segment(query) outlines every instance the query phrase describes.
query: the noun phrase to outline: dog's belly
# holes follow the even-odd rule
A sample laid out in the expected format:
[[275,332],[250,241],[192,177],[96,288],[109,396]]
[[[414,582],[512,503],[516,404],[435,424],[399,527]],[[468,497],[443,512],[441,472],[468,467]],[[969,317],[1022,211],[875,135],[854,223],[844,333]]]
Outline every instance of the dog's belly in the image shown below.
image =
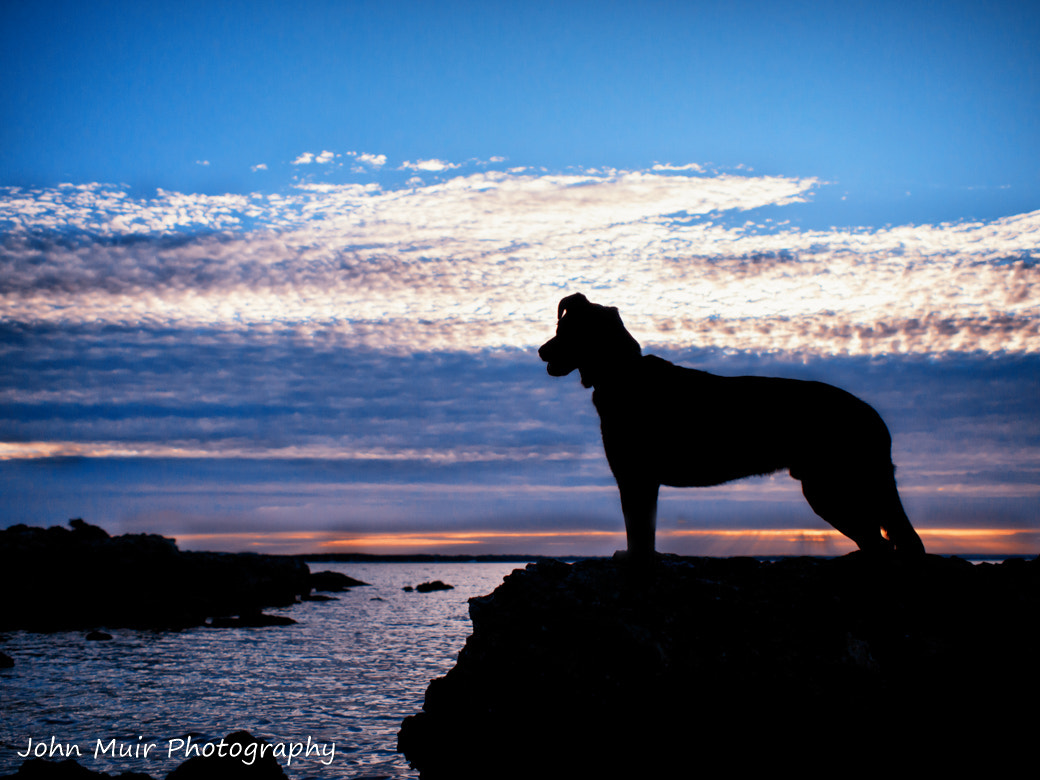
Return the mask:
[[655,481],[662,485],[677,487],[704,487],[716,485],[752,476],[767,474],[786,468],[786,463],[761,459],[751,462],[745,459],[735,462],[719,461],[708,463],[701,461],[693,461],[686,463],[660,464],[655,470]]
[[616,477],[623,479],[637,476],[658,484],[676,487],[703,487],[721,484],[746,477],[771,473],[789,467],[791,460],[780,447],[766,446],[762,440],[756,445],[744,439],[741,447],[735,442],[713,442],[713,446],[703,439],[688,441],[681,438],[677,439],[643,436],[616,438],[605,434],[604,443],[607,458]]

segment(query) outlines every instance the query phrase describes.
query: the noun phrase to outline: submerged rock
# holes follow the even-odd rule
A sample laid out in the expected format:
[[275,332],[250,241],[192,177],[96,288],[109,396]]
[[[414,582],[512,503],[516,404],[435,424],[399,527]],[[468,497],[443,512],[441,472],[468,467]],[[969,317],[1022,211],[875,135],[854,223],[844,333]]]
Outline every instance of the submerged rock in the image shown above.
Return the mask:
[[429,684],[422,712],[403,721],[398,747],[426,780],[453,778],[686,776],[691,772],[776,768],[782,762],[831,761],[883,769],[890,761],[930,760],[934,750],[971,724],[973,739],[999,731],[1001,751],[1013,750],[1021,716],[1015,700],[1034,701],[1040,687],[1034,663],[1040,637],[1035,619],[1040,603],[1040,560],[979,565],[932,556],[916,561],[853,554],[839,559],[790,559],[769,563],[755,560],[661,557],[650,567],[636,568],[617,559],[573,563],[542,562],[512,573],[492,595],[469,600],[474,629],[451,672]]
[[207,625],[213,628],[253,628],[262,627],[295,625],[297,621],[285,616],[271,615],[261,612],[235,616],[213,618]]
[[287,776],[278,761],[271,752],[269,743],[253,736],[247,731],[243,730],[228,734],[221,742],[227,746],[223,751],[224,755],[195,756],[182,763],[167,775],[166,780],[264,780],[286,780]]

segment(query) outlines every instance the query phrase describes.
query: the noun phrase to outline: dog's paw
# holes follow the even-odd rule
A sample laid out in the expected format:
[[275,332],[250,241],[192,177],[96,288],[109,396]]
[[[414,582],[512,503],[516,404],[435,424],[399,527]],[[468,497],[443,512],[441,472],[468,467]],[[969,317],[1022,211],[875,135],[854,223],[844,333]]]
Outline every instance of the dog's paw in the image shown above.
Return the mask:
[[660,554],[654,551],[650,551],[634,552],[627,549],[616,551],[613,556],[613,560],[626,566],[634,568],[650,568],[659,560]]

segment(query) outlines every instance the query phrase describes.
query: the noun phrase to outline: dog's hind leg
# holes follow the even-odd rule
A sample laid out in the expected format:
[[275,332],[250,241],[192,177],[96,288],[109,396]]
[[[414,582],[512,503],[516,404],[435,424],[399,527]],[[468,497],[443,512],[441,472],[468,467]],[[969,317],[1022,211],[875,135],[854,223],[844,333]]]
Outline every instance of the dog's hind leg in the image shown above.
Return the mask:
[[878,501],[880,522],[886,534],[898,553],[911,556],[924,555],[925,549],[922,541],[910,522],[902,506],[893,475],[884,486],[879,487]]
[[633,558],[645,559],[653,557],[655,547],[656,517],[659,485],[653,482],[638,480],[632,480],[618,483],[626,529],[628,554]]
[[869,496],[870,490],[864,491],[862,483],[833,475],[815,474],[801,475],[803,494],[815,513],[844,535],[854,541],[861,550],[878,550],[887,545],[881,534],[880,516],[877,510],[876,496]]

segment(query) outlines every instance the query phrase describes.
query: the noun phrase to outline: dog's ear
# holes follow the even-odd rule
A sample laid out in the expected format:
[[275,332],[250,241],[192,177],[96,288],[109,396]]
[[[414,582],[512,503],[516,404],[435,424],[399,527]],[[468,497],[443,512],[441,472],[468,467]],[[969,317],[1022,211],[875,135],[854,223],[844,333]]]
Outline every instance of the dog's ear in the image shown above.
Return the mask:
[[617,340],[616,345],[619,355],[624,355],[627,357],[637,357],[641,355],[641,347],[634,337],[628,332],[616,307],[607,307],[609,312],[617,329]]
[[587,298],[582,293],[576,293],[564,298],[559,302],[558,309],[558,319],[562,318],[565,312],[569,310],[575,310],[583,307],[587,307],[591,305]]

